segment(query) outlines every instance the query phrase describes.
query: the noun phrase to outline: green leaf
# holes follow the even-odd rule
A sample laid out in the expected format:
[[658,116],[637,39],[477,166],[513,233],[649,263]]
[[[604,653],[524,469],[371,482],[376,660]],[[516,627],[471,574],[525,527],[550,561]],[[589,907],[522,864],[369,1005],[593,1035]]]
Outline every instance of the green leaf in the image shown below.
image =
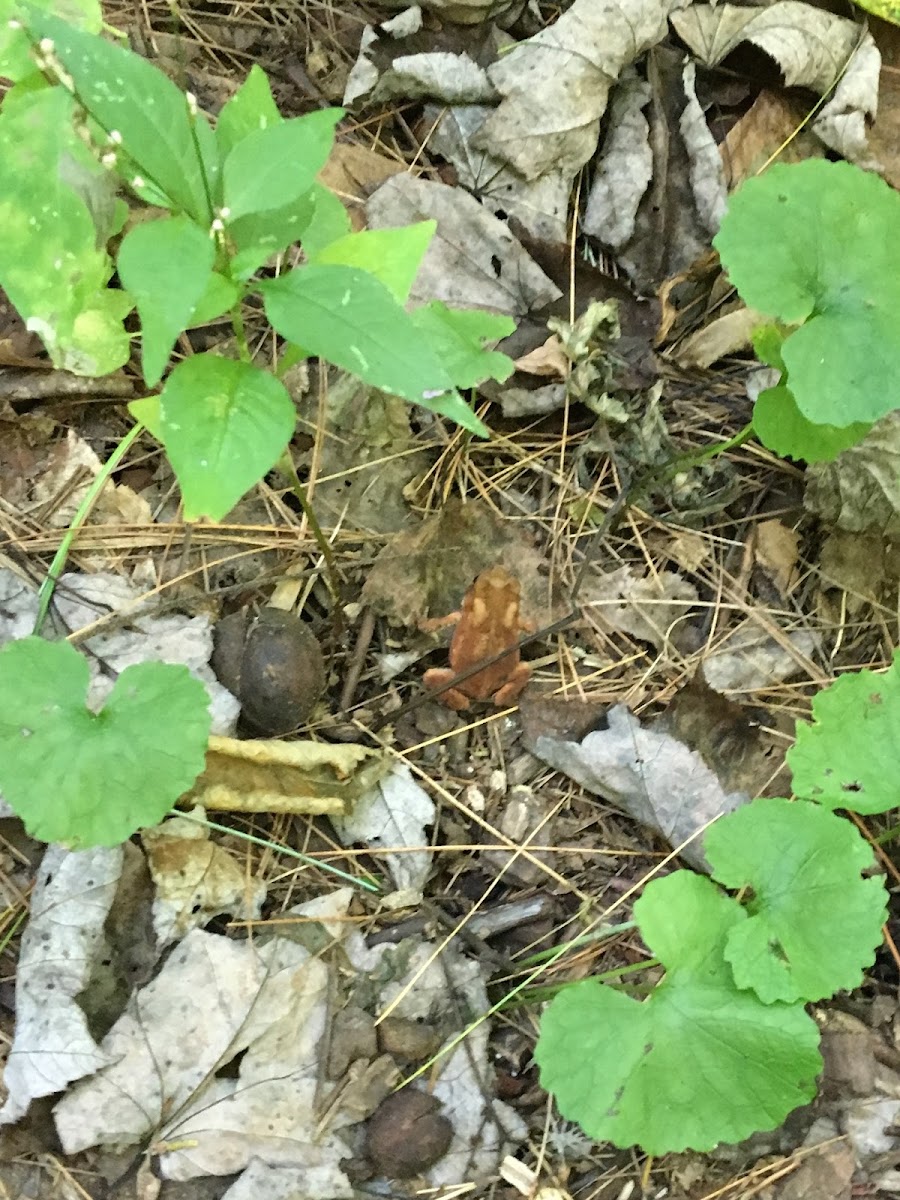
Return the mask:
[[243,216],[280,209],[298,200],[312,188],[316,175],[328,158],[334,139],[334,127],[344,112],[339,109],[327,109],[265,127],[248,134],[233,147],[223,163],[223,202],[230,222]]
[[240,289],[238,285],[218,272],[213,272],[210,276],[204,293],[198,301],[190,315],[188,323],[189,328],[202,327],[231,310],[240,297]]
[[210,723],[207,691],[183,666],[148,662],[124,669],[101,711],[95,714],[85,706],[90,673],[87,660],[66,642],[52,643],[31,637],[6,644],[0,651],[0,789],[33,838],[78,847],[117,845],[142,827],[157,824],[203,770]]
[[294,270],[260,285],[269,322],[281,335],[305,348],[308,352],[349,371],[371,385],[423,404],[430,393],[442,393],[453,389],[453,379],[423,339],[409,316],[380,281],[356,268],[337,266],[309,266]]
[[269,373],[243,362],[207,354],[196,355],[177,365],[169,375],[160,397],[160,434],[181,488],[187,522],[204,517],[220,521],[240,497],[274,466],[292,436],[296,420],[293,405],[284,386]]
[[747,919],[741,907],[706,879],[684,870],[648,884],[634,911],[646,942],[669,970],[649,998],[641,1003],[595,980],[582,981],[560,992],[545,1011],[535,1055],[541,1069],[541,1084],[555,1095],[562,1115],[579,1123],[590,1137],[622,1146],[637,1144],[653,1156],[689,1148],[706,1152],[721,1142],[736,1143],[755,1131],[776,1128],[790,1111],[814,1097],[816,1076],[821,1069],[817,1026],[800,1005],[762,1004],[754,993],[737,991],[723,953],[728,936]]
[[373,275],[384,284],[400,304],[406,303],[421,262],[437,227],[436,220],[419,222],[405,227],[362,231],[348,234],[330,243],[310,259],[316,263],[356,267]]
[[860,878],[875,863],[872,850],[851,823],[810,802],[767,798],[756,800],[719,819],[707,832],[704,846],[715,880],[734,890],[749,889],[748,920],[733,927],[727,938],[725,953],[740,989],[752,988],[763,1002],[818,1001],[840,990],[858,988],[882,940],[881,928],[886,917],[887,896],[881,878]]
[[102,376],[119,368],[129,358],[130,342],[122,321],[133,305],[127,294],[106,288],[113,266],[104,248],[97,248],[97,228],[83,199],[68,183],[77,164],[83,188],[85,172],[101,173],[72,127],[73,99],[60,86],[20,94],[16,103],[0,113],[0,283],[23,319],[41,337],[56,366],[82,375]]
[[778,325],[772,323],[758,326],[751,332],[751,340],[758,358],[764,363],[784,373],[785,369],[782,353],[783,344],[788,332]]
[[412,312],[412,318],[447,369],[456,386],[462,388],[473,387],[489,378],[503,382],[514,372],[515,366],[512,360],[501,352],[486,350],[483,345],[487,341],[496,341],[508,336],[515,331],[515,323],[510,318],[477,310],[453,310],[438,300]]
[[900,372],[900,237],[900,196],[878,177],[851,165],[812,159],[794,165],[775,165],[763,175],[747,181],[731,198],[715,243],[730,278],[747,304],[790,324],[804,323],[784,340],[782,354],[799,410],[810,422],[842,428],[855,423],[871,423],[896,407],[894,384]]
[[248,279],[274,255],[279,253],[302,237],[314,215],[315,203],[311,192],[282,208],[248,215],[230,223],[227,228],[232,247],[231,270],[234,276],[243,280]]
[[[17,81],[30,75],[37,70],[31,51],[31,42],[21,24],[23,17],[23,6],[16,0],[0,0],[0,76]],[[35,7],[50,11],[71,25],[98,35],[104,24],[99,0],[38,0]]]
[[196,307],[209,285],[215,254],[212,238],[187,216],[177,216],[142,223],[133,227],[122,241],[117,262],[120,279],[135,300],[141,321],[142,363],[144,380],[148,387],[154,387],[161,378],[179,334],[185,330]]
[[350,219],[346,209],[337,196],[322,184],[316,182],[311,191],[310,198],[314,206],[312,217],[308,226],[302,236],[303,249],[309,258],[314,257],[334,241],[348,234],[351,229]]
[[880,673],[865,670],[842,676],[815,696],[812,703],[813,724],[798,722],[795,746],[788,752],[787,761],[793,773],[793,788],[797,795],[814,800],[830,809],[844,809],[863,814],[882,813],[900,804],[896,779],[897,747],[900,743],[900,655],[898,651],[888,671]]
[[872,426],[859,423],[840,428],[830,425],[813,423],[801,413],[790,388],[782,384],[762,391],[755,401],[753,413],[754,431],[764,445],[779,455],[812,463],[832,461],[839,453],[857,443]]
[[53,41],[52,56],[72,79],[79,102],[120,147],[126,159],[121,172],[131,182],[134,178],[130,166],[165,198],[166,206],[181,209],[206,228],[211,224],[217,180],[208,176],[218,170],[212,130],[202,114],[191,117],[185,95],[157,67],[127,49],[70,26],[29,6],[27,23],[33,37]]
[[250,134],[281,122],[282,118],[273,97],[267,76],[258,65],[254,63],[247,77],[234,95],[224,105],[219,115],[216,127],[216,136],[221,157],[224,160],[233,147]]

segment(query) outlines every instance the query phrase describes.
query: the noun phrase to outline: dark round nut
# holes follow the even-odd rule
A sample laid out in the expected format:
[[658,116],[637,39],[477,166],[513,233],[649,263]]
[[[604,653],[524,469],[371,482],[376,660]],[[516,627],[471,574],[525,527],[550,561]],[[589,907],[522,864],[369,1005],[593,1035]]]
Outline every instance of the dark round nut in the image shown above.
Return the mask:
[[265,608],[255,618],[242,611],[224,618],[216,627],[211,665],[218,679],[241,701],[243,719],[256,731],[268,736],[289,733],[305,720],[323,693],[325,685],[324,661],[318,641],[299,617],[279,609]]
[[440,1104],[433,1096],[414,1088],[408,1087],[387,1097],[379,1106],[369,1121],[366,1136],[366,1150],[378,1173],[392,1179],[405,1179],[421,1174],[447,1153],[453,1137],[453,1128],[450,1122],[440,1111]]

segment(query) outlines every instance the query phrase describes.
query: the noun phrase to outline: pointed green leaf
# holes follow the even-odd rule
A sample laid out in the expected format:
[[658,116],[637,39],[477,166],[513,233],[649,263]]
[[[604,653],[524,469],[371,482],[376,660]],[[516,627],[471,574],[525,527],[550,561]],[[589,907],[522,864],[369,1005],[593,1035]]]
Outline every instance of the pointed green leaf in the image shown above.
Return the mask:
[[213,272],[208,281],[206,289],[191,312],[188,327],[193,328],[202,327],[231,310],[241,295],[239,286],[218,272]]
[[281,122],[282,118],[273,97],[267,76],[258,65],[254,63],[247,77],[234,95],[224,105],[219,115],[216,127],[216,136],[223,161],[234,146],[249,134]]
[[232,148],[223,164],[223,199],[227,221],[234,221],[243,216],[280,209],[298,200],[312,188],[317,173],[328,158],[334,139],[334,127],[344,112],[338,109],[327,109],[265,127],[247,135]]
[[0,648],[0,789],[33,838],[79,848],[116,845],[128,839],[137,829],[156,824],[203,771],[210,724],[207,689],[182,666],[150,662],[128,667],[121,673],[100,713],[92,713],[85,705],[90,674],[87,660],[67,642],[52,643],[31,636]]
[[160,397],[160,433],[181,487],[186,520],[191,521],[204,517],[220,521],[240,497],[274,466],[292,436],[295,424],[295,410],[285,387],[270,374],[244,362],[204,354],[195,356],[177,365],[169,375]]
[[217,167],[213,133],[203,114],[191,116],[185,95],[161,71],[139,55],[28,6],[27,26],[35,39],[49,39],[53,46],[47,57],[59,62],[73,83],[79,101],[120,148],[128,163],[169,201],[167,206],[181,209],[207,228],[211,222],[216,180],[207,178],[211,169]]
[[314,211],[314,200],[311,192],[281,208],[248,215],[228,223],[228,234],[232,247],[231,270],[234,276],[242,280],[248,279],[271,258],[292,244],[300,240],[312,219]]
[[506,354],[484,348],[485,341],[496,341],[508,336],[515,331],[515,324],[511,318],[476,310],[453,310],[437,300],[414,311],[411,315],[414,322],[425,336],[429,344],[444,364],[456,386],[460,388],[471,388],[489,378],[504,382],[513,372],[516,366]]
[[399,303],[405,304],[422,260],[437,227],[436,220],[419,222],[405,227],[362,231],[348,234],[330,243],[310,258],[313,263],[358,267],[381,280]]
[[193,312],[208,286],[212,272],[215,249],[211,237],[186,215],[140,223],[133,227],[122,241],[118,257],[118,271],[123,284],[135,299],[141,321],[143,377],[148,387],[154,387],[162,376],[177,338],[187,327]]
[[101,173],[73,128],[73,99],[65,89],[57,87],[22,93],[14,104],[0,111],[0,282],[18,312],[41,337],[56,366],[84,375],[102,376],[120,367],[129,357],[131,341],[121,322],[133,304],[125,293],[106,288],[113,269],[105,248],[97,246],[97,230],[84,200],[67,182],[76,163],[84,186],[84,173]]
[[313,257],[334,241],[350,233],[351,224],[348,212],[337,196],[321,183],[316,182],[310,194],[314,207],[312,217],[302,236],[303,249],[309,258]]

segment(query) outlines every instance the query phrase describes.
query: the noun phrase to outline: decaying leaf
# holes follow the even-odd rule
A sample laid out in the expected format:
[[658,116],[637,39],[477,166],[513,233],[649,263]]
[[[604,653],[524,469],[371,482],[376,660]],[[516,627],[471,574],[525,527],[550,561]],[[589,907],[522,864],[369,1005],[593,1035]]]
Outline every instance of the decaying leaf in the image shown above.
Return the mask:
[[[59,1137],[67,1154],[94,1145],[133,1145],[155,1134],[161,1172],[165,1178],[183,1180],[206,1174],[223,1175],[241,1171],[256,1157],[270,1165],[329,1171],[335,1197],[350,1196],[349,1187],[338,1164],[347,1151],[335,1138],[316,1129],[315,1104],[319,1060],[327,1015],[328,967],[295,942],[278,936],[261,946],[193,929],[169,957],[157,977],[134,995],[131,1005],[102,1042],[109,1065],[62,1098],[54,1112]],[[232,1075],[221,1070],[232,1060],[239,1064]]]
[[666,35],[666,18],[675,9],[682,6],[685,0],[638,0],[625,9],[614,0],[576,0],[567,11],[539,33],[503,56],[488,70],[490,81],[505,98],[477,135],[476,144],[507,163],[529,181],[556,169],[573,173],[591,158],[597,144],[600,120],[606,109],[609,90],[624,68]]
[[819,648],[820,640],[814,632],[802,630],[790,632],[782,631],[780,640],[771,636],[761,627],[748,624],[729,638],[724,647],[709,654],[704,658],[703,673],[709,685],[719,691],[734,691],[751,692],[773,686],[795,676],[809,674],[809,661]]
[[365,227],[365,204],[370,194],[387,179],[406,170],[406,164],[399,159],[390,158],[370,148],[351,142],[337,142],[317,178],[323,184],[336,194],[347,210],[354,230],[359,231]]
[[752,331],[765,321],[765,317],[755,310],[741,306],[718,317],[689,337],[679,346],[674,358],[678,365],[686,369],[707,368],[724,357],[750,348]]
[[261,879],[253,876],[220,845],[210,840],[210,830],[196,821],[174,816],[153,829],[143,830],[141,838],[156,891],[153,906],[153,921],[158,943],[163,945],[181,938],[191,929],[205,926],[217,915],[226,914],[249,921],[260,917],[267,889]]
[[518,317],[557,298],[561,293],[534,262],[504,223],[490,214],[474,198],[458,188],[403,174],[390,179],[375,192],[367,204],[368,224],[373,229],[401,227],[423,220],[437,219],[437,231],[427,251],[411,291],[411,298],[419,303],[438,299],[454,307],[483,309]]
[[720,155],[695,92],[695,65],[678,52],[661,45],[649,51],[646,84],[635,79],[625,80],[620,115],[622,125],[610,127],[585,215],[584,230],[610,246],[640,292],[652,291],[668,277],[686,269],[706,251],[724,210],[726,194]]
[[351,812],[356,801],[373,787],[391,769],[387,756],[358,745],[298,741],[262,740],[242,740],[212,736],[209,741],[205,770],[181,803],[199,805],[213,811],[259,812],[339,815]]
[[88,986],[99,959],[105,955],[104,922],[113,903],[123,859],[122,847],[72,852],[53,845],[47,849],[39,869],[30,905],[30,918],[22,936],[16,976],[16,1023],[14,1040],[5,1065],[3,1080],[8,1095],[0,1115],[0,1123],[7,1124],[20,1120],[33,1100],[64,1090],[72,1082],[92,1074],[113,1060],[109,1052],[98,1046],[90,1032],[87,1019],[77,1000]]
[[453,1125],[454,1135],[448,1152],[424,1174],[431,1188],[455,1187],[462,1178],[471,1183],[486,1182],[496,1171],[501,1159],[525,1137],[528,1129],[516,1111],[495,1097],[487,1068],[490,1021],[480,1020],[461,1042],[457,1036],[474,1018],[489,1011],[484,965],[460,953],[454,944],[445,945],[439,955],[431,943],[367,946],[362,935],[356,930],[345,938],[346,953],[357,972],[356,991],[369,1011],[408,1019],[440,1031],[443,1046],[429,1072],[429,1090],[441,1104],[443,1113]]
[[608,728],[590,733],[580,742],[539,735],[530,747],[539,758],[639,822],[659,832],[695,868],[707,870],[701,847],[702,832],[713,819],[740,806],[750,798],[743,792],[725,792],[714,772],[706,765],[701,755],[670,735],[646,728],[625,706],[617,705],[608,712]]
[[547,582],[540,572],[544,561],[517,523],[499,520],[487,506],[477,502],[464,504],[452,498],[413,532],[400,535],[382,549],[363,587],[363,600],[395,623],[413,625],[428,617],[442,617],[457,609],[466,590],[478,574],[492,565],[503,565],[518,578],[522,589],[524,610],[531,620],[549,622],[552,603]]
[[796,530],[790,528],[777,519],[769,519],[754,527],[753,548],[755,562],[773,583],[780,595],[785,596],[791,591],[797,580],[797,568],[800,538]]
[[427,471],[431,461],[427,451],[415,449],[410,426],[410,406],[401,399],[365,385],[347,374],[331,379],[322,405],[316,396],[301,406],[301,421],[305,416],[309,428],[322,431],[314,500],[319,522],[370,533],[395,533],[409,525],[410,509],[403,491],[416,476]]
[[429,104],[423,112],[423,124],[427,132],[429,148],[447,159],[456,168],[459,184],[473,193],[487,209],[496,215],[515,218],[531,237],[548,242],[564,242],[567,235],[567,212],[573,174],[562,170],[550,171],[533,180],[527,180],[501,160],[475,147],[473,140],[494,108],[483,105],[459,105],[448,108]]
[[778,162],[798,162],[811,157],[821,157],[824,153],[822,144],[806,127],[808,108],[792,97],[764,89],[758,95],[749,109],[728,131],[720,146],[723,167],[729,192],[733,191],[745,180],[759,173],[776,157]]
[[[71,522],[88,489],[101,469],[100,459],[86,442],[70,428],[65,439],[54,448],[49,464],[35,479],[32,491],[32,502],[39,507],[33,514],[34,518],[53,528],[66,528]],[[152,525],[153,517],[148,502],[125,485],[118,485],[108,480],[92,508],[88,519],[90,524],[111,525]]]
[[640,640],[649,642],[661,651],[670,643],[679,644],[679,627],[698,600],[697,587],[674,572],[641,573],[626,565],[616,571],[594,578],[582,591],[582,607],[594,609],[600,618],[614,627]]
[[[837,622],[856,617],[868,606],[885,604],[893,608],[896,602],[897,586],[900,575],[900,555],[892,540],[879,533],[862,534],[835,529],[829,533],[820,550],[818,568],[826,619]],[[834,590],[839,588],[840,596],[835,598]]]
[[858,444],[842,452],[834,462],[811,465],[807,471],[807,487],[804,499],[805,507],[829,524],[849,532],[879,532],[894,536],[900,531],[900,411],[894,411],[880,420]]
[[824,143],[850,161],[872,166],[866,138],[866,120],[873,118],[877,109],[880,55],[870,32],[861,33],[858,23],[797,0],[778,0],[767,7],[741,7],[731,4],[706,5],[696,4],[672,15],[672,25],[705,66],[717,66],[743,42],[751,42],[778,64],[788,87],[806,87],[830,98],[811,122],[813,131]]
[[[423,788],[414,780],[408,767],[401,763],[362,796],[347,816],[332,816],[332,822],[343,845],[362,842],[379,853],[398,891],[420,895],[430,871],[433,856],[429,847],[426,827],[435,822],[435,806]],[[409,903],[417,902],[410,897]]]

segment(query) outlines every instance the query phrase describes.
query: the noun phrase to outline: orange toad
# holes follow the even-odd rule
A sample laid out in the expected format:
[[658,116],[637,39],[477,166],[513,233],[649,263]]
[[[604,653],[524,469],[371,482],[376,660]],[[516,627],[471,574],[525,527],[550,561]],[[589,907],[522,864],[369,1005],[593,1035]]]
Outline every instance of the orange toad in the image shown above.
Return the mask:
[[[520,586],[518,580],[500,565],[483,571],[464,595],[461,612],[425,624],[432,628],[458,621],[450,644],[449,653],[450,668],[433,668],[426,671],[422,680],[427,688],[439,688],[478,663],[516,645],[521,633],[531,628],[522,619],[520,609]],[[455,710],[469,709],[471,701],[490,701],[499,706],[507,705],[517,698],[530,677],[530,667],[520,659],[520,650],[515,649],[501,659],[470,676],[437,697],[441,702]]]

